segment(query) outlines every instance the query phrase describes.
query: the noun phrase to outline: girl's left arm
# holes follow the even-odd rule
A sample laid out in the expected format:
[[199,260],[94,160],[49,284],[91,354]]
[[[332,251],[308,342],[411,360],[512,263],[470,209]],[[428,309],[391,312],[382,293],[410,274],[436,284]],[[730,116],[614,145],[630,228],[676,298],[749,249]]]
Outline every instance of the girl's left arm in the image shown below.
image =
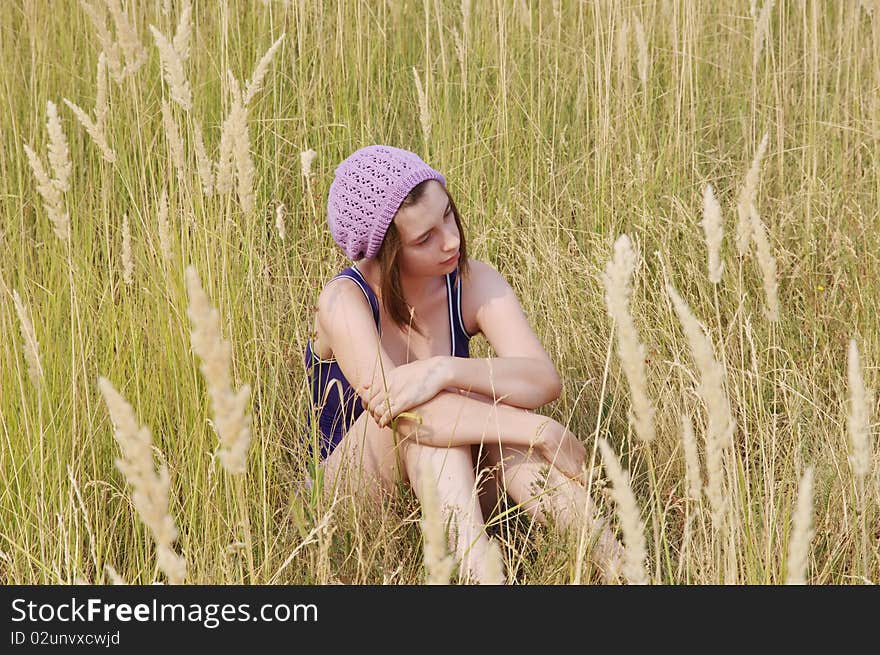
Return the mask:
[[446,387],[477,392],[510,405],[528,409],[535,409],[558,398],[562,387],[561,379],[550,357],[534,333],[514,292],[504,279],[491,265],[470,259],[471,281],[468,291],[476,300],[478,308],[476,315],[479,328],[498,357],[477,359],[442,356],[440,362],[448,382]]
[[525,357],[466,358],[446,356],[444,364],[449,382],[445,388],[477,392],[511,406],[534,410],[558,398],[561,391],[561,381],[554,367],[536,358]]

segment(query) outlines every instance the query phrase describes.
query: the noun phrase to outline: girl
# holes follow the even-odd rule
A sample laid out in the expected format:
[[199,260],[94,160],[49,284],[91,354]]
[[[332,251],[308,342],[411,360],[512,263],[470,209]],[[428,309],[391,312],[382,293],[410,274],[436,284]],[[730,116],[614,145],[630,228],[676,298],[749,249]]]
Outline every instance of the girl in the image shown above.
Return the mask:
[[[381,489],[391,491],[398,480],[411,484],[420,500],[426,471],[453,528],[451,538],[464,572],[482,581],[488,539],[484,531],[484,512],[492,511],[500,488],[540,522],[580,530],[586,520],[595,543],[594,555],[607,579],[612,579],[621,563],[621,547],[599,517],[583,485],[586,448],[565,426],[533,411],[560,396],[561,381],[550,358],[534,334],[512,289],[490,264],[468,259],[460,216],[441,175],[413,153],[383,144],[358,149],[336,168],[328,199],[328,220],[333,239],[354,263],[329,281],[319,296],[314,335],[304,353],[320,430],[320,464],[326,486],[347,485],[347,490],[377,499]],[[470,360],[468,340],[481,332],[498,357]],[[477,484],[484,464],[489,466],[488,484]],[[397,419],[397,439],[390,421]],[[399,414],[418,414],[420,421]]]

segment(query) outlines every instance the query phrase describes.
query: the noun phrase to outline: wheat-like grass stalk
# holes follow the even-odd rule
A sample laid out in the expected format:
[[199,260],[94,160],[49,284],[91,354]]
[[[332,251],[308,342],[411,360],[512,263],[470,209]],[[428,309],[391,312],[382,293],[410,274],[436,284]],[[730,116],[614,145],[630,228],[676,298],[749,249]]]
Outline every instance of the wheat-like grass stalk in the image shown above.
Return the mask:
[[686,473],[686,481],[690,498],[695,501],[699,501],[701,495],[702,483],[698,450],[691,419],[687,413],[682,413],[681,417],[682,421],[682,440],[685,457]]
[[54,174],[54,179],[60,191],[64,193],[70,190],[69,180],[72,172],[72,164],[67,140],[62,128],[56,105],[52,101],[47,101],[47,129],[49,138],[48,149],[48,159]]
[[753,66],[757,68],[769,28],[770,16],[775,0],[766,0],[756,21],[753,45]]
[[420,112],[420,120],[423,134],[426,144],[430,142],[431,130],[431,117],[429,109],[428,98],[416,68],[412,67],[417,93]]
[[109,92],[107,88],[107,55],[102,49],[98,56],[98,63],[97,70],[95,74],[95,123],[99,132],[104,133],[104,127],[107,123],[107,116],[110,112]]
[[104,6],[94,5],[84,0],[80,0],[80,4],[85,12],[89,17],[95,27],[102,51],[105,55],[107,66],[112,77],[118,84],[126,77],[122,61],[122,54],[119,44],[115,42],[107,26],[107,14]]
[[252,75],[251,80],[246,82],[244,92],[243,103],[246,107],[256,94],[261,90],[263,81],[273,57],[285,38],[285,34],[282,34],[272,45],[258,62]]
[[147,59],[147,53],[140,41],[135,29],[129,20],[127,12],[121,6],[119,0],[105,0],[108,10],[113,18],[120,46],[125,57],[126,64],[124,72],[126,76],[137,72]]
[[462,0],[460,7],[462,17],[461,22],[461,34],[456,27],[452,28],[456,54],[459,65],[463,88],[463,93],[467,96],[468,79],[467,72],[467,55],[470,38],[471,0]]
[[847,369],[849,396],[848,428],[851,466],[856,477],[861,484],[871,470],[872,459],[870,437],[871,409],[873,402],[873,394],[866,386],[864,382],[858,347],[855,339],[851,339],[848,346]]
[[628,471],[623,470],[613,450],[604,438],[598,438],[598,444],[608,476],[612,484],[611,495],[615,502],[622,530],[625,549],[623,569],[621,572],[631,584],[648,584],[649,580],[644,565],[647,554],[643,524],[635,497],[630,486],[630,480]]
[[254,182],[256,174],[254,164],[250,152],[250,144],[247,121],[248,117],[248,110],[242,103],[240,99],[236,99],[230,112],[232,119],[230,125],[233,141],[233,159],[235,166],[235,175],[238,183],[237,190],[243,213],[249,214],[253,211],[255,202]]
[[211,160],[207,155],[200,124],[194,120],[193,123],[193,132],[194,148],[196,159],[196,165],[202,187],[203,192],[205,196],[209,196],[213,193],[214,180],[213,165]]
[[648,46],[643,26],[637,15],[633,15],[636,39],[638,62],[638,72],[643,91],[647,93],[647,86],[650,70],[650,62]]
[[766,310],[766,316],[770,322],[779,322],[779,308],[776,260],[773,256],[770,244],[765,227],[754,205],[750,204],[749,213],[759,266],[762,272],[763,283],[767,305]]
[[426,585],[448,585],[456,562],[447,549],[447,537],[442,514],[435,487],[436,481],[430,462],[423,461],[421,465],[420,482],[421,487],[419,496],[421,500],[422,516],[420,523],[424,539],[424,562],[426,573]]
[[[463,34],[466,37],[469,32],[470,28],[472,4],[472,0],[461,0],[460,7],[462,16]],[[465,38],[464,41],[466,46],[469,39]]]
[[105,130],[106,118],[109,112],[107,80],[107,57],[103,50],[99,53],[96,76],[96,97],[94,111],[95,117],[94,121],[83,109],[66,98],[62,100],[70,108],[100,150],[105,161],[112,163],[116,162],[116,157],[107,140]]
[[20,330],[23,342],[23,352],[28,370],[28,374],[35,388],[39,391],[41,387],[43,372],[39,350],[39,346],[29,311],[22,301],[17,291],[13,289],[13,301],[19,321]]
[[618,76],[622,79],[628,74],[629,68],[629,38],[630,26],[628,18],[623,17],[616,34],[615,41],[615,58],[618,72]]
[[806,573],[809,556],[809,546],[814,534],[812,525],[813,503],[813,469],[809,466],[802,477],[799,486],[796,509],[793,520],[792,535],[789,545],[787,585],[801,585],[806,584]]
[[716,526],[722,526],[724,507],[722,450],[732,444],[732,436],[735,429],[735,423],[724,387],[725,374],[721,365],[714,357],[712,341],[708,335],[704,333],[696,317],[678,293],[671,285],[667,284],[666,289],[671,299],[689,344],[700,375],[697,392],[707,408],[708,424],[706,439],[706,459],[708,483],[707,494]]
[[101,152],[102,158],[109,163],[113,163],[117,160],[115,154],[109,145],[104,134],[98,124],[89,117],[84,110],[64,97],[63,101],[71,110],[97,146]]
[[504,585],[506,582],[503,559],[500,547],[496,539],[491,539],[486,551],[484,565],[484,577],[480,584],[487,585]]
[[465,47],[463,43],[462,38],[457,27],[453,25],[452,32],[454,45],[457,62],[461,71],[462,79],[464,79],[465,60]]
[[311,170],[312,165],[318,154],[313,149],[309,149],[300,153],[301,161],[301,175],[306,181],[310,180],[313,174]]
[[604,286],[608,314],[617,323],[617,351],[631,391],[632,419],[638,438],[646,443],[654,440],[655,432],[653,421],[655,412],[647,393],[647,378],[644,364],[646,353],[645,347],[640,343],[638,332],[629,308],[632,293],[631,279],[638,260],[638,255],[633,248],[628,236],[624,234],[619,237],[614,245],[614,257],[608,263],[602,278]]
[[105,52],[102,50],[99,54],[97,65],[96,80],[96,97],[94,110],[95,118],[95,123],[98,131],[103,135],[107,116],[109,112],[108,88],[107,79],[108,72],[107,59]]
[[221,338],[219,314],[204,291],[194,265],[188,265],[185,272],[187,292],[189,299],[187,314],[192,324],[191,339],[192,349],[201,360],[200,369],[205,380],[212,407],[214,428],[220,441],[221,447],[218,456],[223,467],[232,474],[245,473],[247,455],[251,437],[249,429],[250,419],[246,409],[251,387],[245,384],[236,393],[231,389],[231,343]]
[[227,78],[232,102],[229,113],[224,121],[221,134],[220,151],[215,179],[217,193],[225,194],[231,192],[234,177],[238,182],[237,191],[243,212],[249,214],[254,208],[254,186],[255,170],[251,156],[247,122],[248,112],[239,83],[231,71],[227,69]]
[[123,280],[126,285],[131,285],[133,281],[133,273],[134,265],[132,252],[130,228],[127,214],[124,214],[122,228],[122,258]]
[[160,243],[160,247],[163,259],[170,263],[173,253],[171,239],[171,231],[169,219],[169,209],[167,192],[164,188],[159,203],[157,211],[158,232]]
[[192,95],[189,83],[186,78],[183,67],[183,61],[167,38],[154,26],[150,24],[149,28],[153,35],[160,57],[164,76],[171,98],[182,108],[189,112],[192,107]]
[[173,116],[171,106],[168,101],[163,99],[161,107],[164,128],[169,155],[177,172],[178,178],[181,184],[183,183],[185,160],[183,141],[177,124]]
[[62,193],[56,181],[49,178],[40,158],[26,142],[23,147],[37,183],[37,190],[43,200],[44,207],[51,222],[55,233],[61,240],[66,242],[70,237],[69,217],[64,208]]
[[736,241],[738,251],[741,257],[748,253],[751,236],[751,221],[749,213],[749,206],[756,203],[756,193],[760,175],[761,164],[769,142],[769,133],[765,133],[760,143],[745,177],[744,183],[737,198],[737,211],[738,217]]
[[235,113],[239,104],[234,100],[230,111],[222,125],[218,160],[216,164],[216,171],[214,176],[216,193],[224,195],[231,192],[233,183],[234,165],[233,155],[235,140],[234,132],[236,128],[234,124],[237,119]]
[[276,208],[276,228],[278,232],[280,240],[283,242],[285,239],[286,234],[284,218],[284,209],[285,209],[283,204],[278,204]]
[[715,284],[720,283],[724,265],[721,260],[721,251],[723,236],[723,230],[720,204],[715,197],[713,187],[708,183],[704,189],[703,200],[703,218],[700,223],[704,231],[708,254],[708,272],[710,281]]
[[189,44],[191,32],[191,15],[192,11],[191,0],[182,0],[182,4],[175,33],[171,44],[183,63],[189,58]]
[[157,545],[158,565],[172,584],[181,584],[185,576],[186,560],[175,553],[172,546],[178,535],[177,529],[169,511],[170,476],[166,465],[162,463],[157,472],[153,462],[150,429],[146,426],[138,426],[133,408],[118,392],[107,378],[99,377],[98,385],[110,413],[115,429],[114,435],[123,456],[115,460],[116,465],[133,490],[132,501],[142,520],[149,529]]
[[114,585],[126,585],[128,584],[125,580],[111,565],[105,564],[104,567],[105,570]]

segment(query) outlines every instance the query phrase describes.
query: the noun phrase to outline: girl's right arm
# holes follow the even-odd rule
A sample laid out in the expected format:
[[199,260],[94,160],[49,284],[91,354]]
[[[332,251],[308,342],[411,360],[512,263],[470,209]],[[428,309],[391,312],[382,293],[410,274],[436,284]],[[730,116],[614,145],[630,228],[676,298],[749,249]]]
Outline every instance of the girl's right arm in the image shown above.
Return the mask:
[[338,278],[333,284],[328,283],[321,292],[318,301],[318,319],[324,333],[328,336],[335,359],[352,388],[365,401],[369,401],[369,394],[363,394],[364,385],[368,383],[374,388],[381,386],[382,376],[397,367],[382,347],[370,306],[363,292],[356,283],[345,278]]

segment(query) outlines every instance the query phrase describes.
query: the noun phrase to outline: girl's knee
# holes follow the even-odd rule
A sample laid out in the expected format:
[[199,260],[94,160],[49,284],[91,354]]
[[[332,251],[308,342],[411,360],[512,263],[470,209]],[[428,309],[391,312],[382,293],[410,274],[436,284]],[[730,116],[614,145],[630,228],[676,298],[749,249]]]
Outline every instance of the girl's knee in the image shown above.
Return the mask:
[[411,484],[416,484],[420,478],[425,466],[429,466],[435,479],[448,470],[455,476],[465,465],[472,470],[473,460],[470,445],[447,447],[436,447],[408,442],[403,445],[403,456],[407,475]]

